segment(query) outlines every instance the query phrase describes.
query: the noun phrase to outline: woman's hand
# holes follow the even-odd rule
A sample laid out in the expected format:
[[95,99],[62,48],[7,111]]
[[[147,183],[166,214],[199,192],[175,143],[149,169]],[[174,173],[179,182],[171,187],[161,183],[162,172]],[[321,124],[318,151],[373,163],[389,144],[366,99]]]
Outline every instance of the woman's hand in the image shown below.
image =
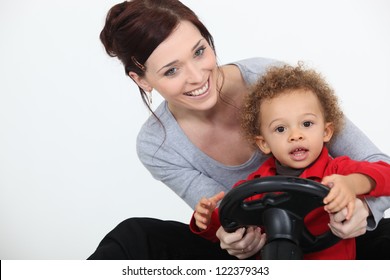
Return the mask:
[[367,218],[369,215],[369,211],[368,207],[365,202],[357,198],[356,197],[355,205],[355,209],[349,221],[345,220],[348,212],[346,207],[338,212],[330,215],[330,221],[329,226],[332,232],[337,236],[343,239],[351,238],[359,236],[366,232],[367,222]]
[[[234,233],[228,233],[220,226],[216,234],[220,241],[221,248],[227,250],[228,253],[240,259],[245,259],[250,257],[257,253],[265,245],[266,239],[266,234],[262,232],[259,227],[238,228]],[[369,215],[369,209],[365,202],[357,198],[356,197],[355,205],[355,209],[351,216],[350,220],[346,221],[347,212],[347,207],[338,212],[330,215],[330,221],[329,226],[332,232],[337,236],[343,239],[352,238],[362,235],[366,232],[367,222],[367,218]]]
[[216,235],[220,240],[220,244],[221,248],[227,250],[228,253],[240,259],[245,259],[250,257],[257,253],[264,245],[266,241],[266,237],[265,233],[262,233],[260,228],[258,227],[238,228],[235,232],[231,233],[227,233],[221,226],[217,231]]

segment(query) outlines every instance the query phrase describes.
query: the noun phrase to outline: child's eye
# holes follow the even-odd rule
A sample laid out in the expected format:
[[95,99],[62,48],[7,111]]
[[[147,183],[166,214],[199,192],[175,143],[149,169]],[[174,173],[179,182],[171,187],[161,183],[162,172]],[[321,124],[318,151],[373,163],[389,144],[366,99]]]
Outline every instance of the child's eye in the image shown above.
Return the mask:
[[207,47],[202,47],[204,46],[201,47],[195,51],[195,56],[201,56],[204,52],[206,48]]
[[175,74],[177,70],[177,68],[172,68],[168,70],[163,74],[166,76],[171,76]]
[[309,127],[313,125],[313,122],[309,121],[305,121],[303,124],[304,127]]
[[285,128],[281,126],[279,127],[278,127],[274,130],[277,132],[281,133],[285,131]]

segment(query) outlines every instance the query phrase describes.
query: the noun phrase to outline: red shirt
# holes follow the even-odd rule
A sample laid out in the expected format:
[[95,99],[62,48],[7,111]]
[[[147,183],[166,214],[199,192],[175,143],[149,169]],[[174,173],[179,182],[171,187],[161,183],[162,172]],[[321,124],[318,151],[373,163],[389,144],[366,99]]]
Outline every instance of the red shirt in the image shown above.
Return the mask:
[[[319,157],[314,164],[304,170],[299,177],[321,182],[323,177],[334,174],[346,175],[354,173],[360,173],[371,177],[376,183],[376,187],[367,195],[376,196],[386,196],[390,195],[390,165],[384,162],[378,162],[356,161],[352,160],[346,156],[338,157],[334,159],[328,155],[328,150],[324,147]],[[355,238],[342,240],[333,246],[321,251],[304,255],[304,259],[330,259],[334,260],[341,259],[355,259],[356,253]],[[307,228],[314,235],[320,235],[329,229],[329,214],[321,207],[314,210],[307,215],[304,221]],[[201,232],[196,225],[194,217],[192,217],[190,224],[191,231],[205,238],[214,242],[220,241],[216,236],[216,232],[220,226],[218,208],[212,214],[210,226],[205,230]],[[233,185],[235,187],[248,180],[260,177],[271,176],[276,175],[275,159],[272,157],[261,165],[258,170],[250,174],[246,180],[242,180]],[[262,195],[257,195],[247,199],[250,200],[259,199]]]

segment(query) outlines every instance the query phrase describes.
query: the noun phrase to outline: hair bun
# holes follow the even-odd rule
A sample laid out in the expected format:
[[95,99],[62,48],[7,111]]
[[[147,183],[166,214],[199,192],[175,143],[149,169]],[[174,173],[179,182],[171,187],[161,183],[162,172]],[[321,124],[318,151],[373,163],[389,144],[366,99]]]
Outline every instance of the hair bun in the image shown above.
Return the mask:
[[108,12],[106,18],[105,25],[100,34],[100,39],[103,44],[108,55],[112,57],[117,57],[117,50],[115,36],[121,21],[121,13],[125,10],[128,3],[126,0],[125,2],[114,5]]

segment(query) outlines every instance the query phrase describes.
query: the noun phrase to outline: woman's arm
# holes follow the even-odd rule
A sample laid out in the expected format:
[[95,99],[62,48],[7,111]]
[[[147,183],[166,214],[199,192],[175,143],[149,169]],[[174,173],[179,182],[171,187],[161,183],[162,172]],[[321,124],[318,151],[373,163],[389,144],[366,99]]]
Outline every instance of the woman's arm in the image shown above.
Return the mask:
[[383,217],[384,213],[388,208],[389,210],[390,197],[386,196],[384,197],[377,197],[379,198],[371,197],[367,197],[366,196],[365,201],[370,211],[370,214],[367,219],[367,230],[371,231],[375,229],[377,226],[379,222]]
[[208,162],[204,160],[205,155],[200,153],[199,149],[195,148],[181,130],[163,102],[156,111],[161,123],[153,116],[144,124],[139,133],[137,139],[137,153],[139,158],[142,163],[155,179],[162,182],[177,194],[181,198],[193,209],[199,200],[203,197],[211,197],[220,192],[229,190],[235,181],[229,185],[225,182],[221,184],[226,174],[220,174],[219,182],[216,175],[223,172],[210,165],[212,164],[216,165],[216,162]]
[[172,190],[193,209],[194,209],[198,201],[203,197],[211,197],[222,191],[228,191],[221,184],[207,176],[203,173],[195,168],[181,156],[174,151],[161,151],[156,155],[151,155],[144,150],[139,148],[138,151],[139,158],[155,179],[162,182]]
[[[368,161],[372,162],[377,161],[382,161],[390,163],[390,157],[379,150],[360,129],[359,129],[348,119],[346,119],[344,130],[333,139],[329,148],[330,154],[335,157],[346,155],[355,160],[362,161]],[[368,225],[367,229],[371,230],[375,229],[379,221],[383,218],[384,212],[386,209],[390,208],[390,197],[381,197],[377,198],[367,198],[366,201],[369,207],[371,214],[368,220]]]
[[346,118],[344,129],[333,139],[329,148],[330,154],[334,157],[342,156],[345,155],[349,157],[354,160],[361,161],[368,161],[373,162],[378,161],[382,161],[390,163],[390,157],[380,151],[378,147],[374,145],[370,139],[357,127],[348,119]]

